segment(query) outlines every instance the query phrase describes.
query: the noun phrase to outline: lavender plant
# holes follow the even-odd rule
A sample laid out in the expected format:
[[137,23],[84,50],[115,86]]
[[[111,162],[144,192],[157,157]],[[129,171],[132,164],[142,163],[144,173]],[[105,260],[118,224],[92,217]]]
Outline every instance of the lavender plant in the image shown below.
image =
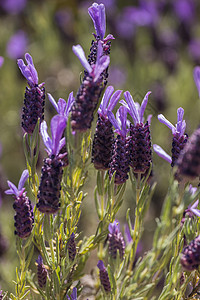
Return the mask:
[[[81,85],[75,97],[70,92],[67,103],[62,97],[56,102],[51,94],[47,94],[57,113],[51,120],[51,138],[48,133],[48,120],[44,121],[44,93],[43,84],[38,86],[38,76],[30,54],[25,55],[27,67],[22,60],[18,61],[19,68],[29,83],[25,96],[22,127],[25,131],[23,141],[27,168],[22,174],[18,187],[9,181],[6,194],[14,195],[15,201],[13,207],[16,212],[15,220],[16,250],[19,257],[19,266],[16,270],[15,292],[8,295],[1,290],[0,299],[57,299],[61,300],[92,299],[138,300],[159,299],[194,299],[200,290],[200,278],[199,267],[200,263],[199,220],[199,187],[190,187],[189,183],[200,176],[200,162],[199,158],[200,134],[199,128],[188,138],[185,132],[186,123],[183,119],[184,110],[179,107],[177,124],[173,126],[162,114],[157,117],[173,131],[172,158],[156,145],[153,150],[173,165],[173,171],[170,175],[169,186],[163,205],[160,217],[157,221],[151,248],[138,258],[137,251],[144,229],[145,216],[149,211],[150,203],[156,188],[152,172],[152,157],[150,127],[151,116],[144,118],[150,92],[146,94],[141,104],[135,102],[129,91],[124,92],[125,101],[120,99],[122,91],[108,85],[101,100],[101,95],[109,78],[108,73],[111,34],[105,37],[105,8],[103,4],[94,3],[88,10],[93,21],[96,33],[87,60],[81,45],[73,46],[73,51],[79,58],[85,70]],[[85,193],[90,167],[97,178],[94,190],[94,201],[98,220],[91,236],[86,236],[80,225],[83,201],[87,203],[89,196]],[[124,221],[130,234],[126,244],[117,215],[126,200],[126,191],[128,185],[130,187],[135,214],[128,208]],[[41,149],[39,141],[42,137],[48,155],[44,159],[41,171],[37,169],[38,156]],[[87,274],[87,263],[92,253],[94,257],[93,275]],[[92,123],[98,112],[96,132],[92,140],[93,130]],[[88,294],[84,278],[92,281],[92,286]],[[28,178],[28,188],[26,193],[24,186]],[[117,104],[120,105],[115,115],[114,109]]]

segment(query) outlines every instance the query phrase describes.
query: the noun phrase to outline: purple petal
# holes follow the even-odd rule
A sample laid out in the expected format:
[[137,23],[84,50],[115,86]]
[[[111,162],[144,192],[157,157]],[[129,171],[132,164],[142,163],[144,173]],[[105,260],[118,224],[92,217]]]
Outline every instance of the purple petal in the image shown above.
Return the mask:
[[43,260],[41,255],[38,255],[38,259],[35,261],[39,264],[37,265],[42,265],[43,264]]
[[177,109],[177,121],[176,128],[177,132],[181,135],[179,136],[182,136],[182,131],[184,135],[183,128],[184,124],[186,127],[186,123],[183,122],[184,110],[184,109],[180,107],[180,108]]
[[120,232],[120,225],[119,221],[117,221],[115,220],[114,222],[109,224],[108,229],[111,234],[116,234]]
[[110,111],[108,111],[107,114],[108,117],[113,126],[118,130],[121,130],[120,126],[116,119],[115,120],[114,114]]
[[129,91],[126,91],[124,94],[125,100],[126,100],[130,110],[129,112],[131,116],[132,117],[135,124],[140,123],[140,119],[138,110],[136,105]]
[[18,191],[20,192],[24,186],[25,183],[29,176],[29,173],[27,169],[25,170],[24,170],[21,176],[18,186]]
[[27,67],[22,59],[17,60],[17,63],[23,75],[28,81],[31,84],[38,84],[38,75],[33,63],[32,56],[31,58],[30,54],[26,53],[25,56],[26,61],[27,61],[28,64]]
[[102,115],[106,115],[107,106],[110,98],[114,90],[113,86],[108,86],[105,91],[101,102],[100,107],[98,111],[98,112],[104,114]]
[[198,91],[199,97],[200,99],[200,67],[198,66],[197,65],[194,69],[193,73],[193,77]]
[[189,188],[189,192],[193,195],[196,193],[197,189],[197,187],[193,187],[190,183]]
[[43,121],[40,126],[40,131],[45,147],[46,145],[47,151],[50,154],[52,150],[52,141],[47,132],[47,125],[45,121]]
[[65,100],[61,98],[59,98],[58,103],[58,113],[63,116],[65,116],[66,107],[67,105]]
[[172,159],[159,145],[155,144],[154,143],[153,148],[154,150],[157,155],[164,159],[171,164],[172,163]]
[[196,209],[190,208],[190,212],[191,210],[196,216],[200,217],[200,210]]
[[71,300],[77,300],[77,289],[78,288],[74,287],[71,295]]
[[52,104],[58,113],[58,106],[55,100],[50,93],[47,93],[49,100]]
[[69,113],[71,109],[73,103],[75,99],[73,96],[73,92],[72,91],[69,95],[67,103],[67,105],[65,113],[65,117],[68,118]]
[[119,100],[120,96],[121,96],[122,90],[117,90],[112,96],[108,105],[107,110],[108,110],[112,111],[116,105]]
[[51,121],[51,125],[52,143],[52,150],[51,154],[57,155],[59,152],[59,143],[62,136],[64,130],[66,126],[66,121],[65,117],[58,115],[57,115],[53,117]]
[[121,132],[124,137],[126,136],[127,129],[126,126],[127,122],[126,124],[127,118],[127,108],[123,106],[120,106],[119,111],[119,115],[121,122]]
[[1,68],[4,62],[4,59],[1,55],[0,57],[0,68]]
[[115,39],[113,35],[112,34],[108,34],[106,37],[105,39],[104,37],[104,42],[111,40],[114,40]]
[[151,123],[152,115],[150,115],[152,114],[148,115],[147,119],[149,126]]
[[93,5],[92,6],[88,8],[88,12],[93,21],[95,30],[98,36],[100,36],[100,39],[103,40],[105,34],[106,26],[106,21],[105,8],[103,4],[98,5],[97,3],[93,3]]
[[94,78],[94,82],[98,80],[101,74],[108,66],[110,62],[110,57],[106,55],[106,56],[101,57],[101,58],[98,63],[96,63],[95,67]]
[[196,200],[194,204],[191,206],[190,205],[190,209],[194,209],[198,206],[199,202],[199,200]]
[[148,98],[151,93],[151,91],[150,91],[148,92],[147,92],[142,102],[140,109],[140,114],[139,112],[140,117],[139,115],[140,119],[140,122],[143,122],[143,117],[146,106],[148,102]]
[[7,182],[7,183],[10,189],[6,190],[5,193],[6,194],[15,194],[13,195],[18,196],[18,189],[17,188],[12,182],[8,181]]
[[59,142],[58,150],[58,154],[60,151],[64,146],[66,144],[65,137],[63,137]]
[[174,125],[169,121],[161,114],[158,115],[158,120],[162,123],[166,125],[172,132],[173,130],[176,131],[176,129]]
[[79,45],[75,45],[77,46],[73,46],[72,49],[74,53],[79,59],[83,67],[87,70],[89,74],[92,72],[92,68],[88,62],[85,56],[85,54],[81,46]]

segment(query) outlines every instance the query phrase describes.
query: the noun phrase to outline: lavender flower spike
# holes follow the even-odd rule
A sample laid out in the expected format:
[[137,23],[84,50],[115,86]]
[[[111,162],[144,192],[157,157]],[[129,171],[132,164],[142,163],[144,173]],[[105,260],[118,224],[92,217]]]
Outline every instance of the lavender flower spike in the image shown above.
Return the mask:
[[127,128],[127,108],[123,106],[121,106],[118,110],[115,118],[112,112],[108,111],[107,114],[110,121],[116,129],[117,135],[114,145],[113,155],[111,160],[109,174],[110,178],[112,177],[115,172],[115,184],[121,184],[125,182],[128,178],[129,166],[129,151],[128,147],[126,134],[128,129]]
[[199,97],[200,99],[200,66],[196,66],[194,69],[193,73],[193,77],[198,91]]
[[108,273],[106,269],[102,260],[99,260],[97,266],[99,268],[100,272],[100,275],[99,273],[101,283],[105,291],[105,292],[109,293],[111,291],[111,287],[109,278]]
[[187,141],[188,137],[185,133],[186,125],[185,119],[184,121],[183,119],[184,113],[184,109],[180,107],[177,110],[177,122],[175,125],[175,126],[162,115],[163,114],[158,115],[158,120],[162,123],[166,125],[172,132],[173,136],[172,145],[172,159],[171,166],[173,167],[175,164],[178,158],[181,151],[184,147]]
[[170,155],[167,154],[159,145],[155,144],[154,143],[153,148],[154,150],[157,155],[164,159],[169,163],[171,164],[172,162],[172,157],[171,159]]
[[65,143],[65,138],[63,138],[61,139],[63,132],[66,126],[66,120],[64,116],[57,115],[53,117],[51,121],[51,126],[52,140],[49,136],[47,132],[47,125],[45,121],[42,122],[41,125],[40,129],[43,140],[46,147],[46,152],[47,150],[48,155],[58,155],[59,152],[64,145]]
[[74,101],[75,100],[73,96],[73,92],[72,91],[69,95],[67,103],[66,102],[64,99],[60,98],[59,99],[57,104],[55,100],[50,93],[47,93],[49,100],[52,104],[58,113],[60,115],[65,117],[67,122],[69,113],[71,109],[72,105]]
[[16,212],[16,214],[14,218],[15,222],[14,224],[15,226],[15,234],[19,236],[21,238],[27,238],[31,233],[33,226],[34,221],[31,202],[27,196],[25,190],[24,185],[28,177],[29,177],[28,170],[24,170],[19,181],[18,187],[17,187],[12,183],[9,180],[8,183],[9,189],[4,192],[9,195],[14,195],[15,200],[13,206],[13,207]]
[[119,251],[120,260],[121,259],[123,259],[125,252],[125,244],[124,239],[120,231],[120,227],[119,222],[115,220],[112,224],[111,222],[108,227],[109,231],[108,237],[109,249],[109,253],[112,258],[115,259],[117,258],[117,251]]
[[37,266],[37,270],[38,284],[40,288],[44,288],[46,286],[47,274],[47,270],[44,265],[43,263],[43,259],[42,259],[41,255],[39,255],[37,261],[36,259]]
[[41,133],[47,152],[50,157],[45,158],[43,166],[41,172],[41,178],[39,187],[38,196],[39,201],[36,205],[40,212],[50,214],[56,213],[60,207],[60,200],[59,202],[60,195],[61,183],[63,172],[63,165],[64,167],[63,159],[68,153],[59,154],[61,149],[65,146],[65,138],[61,138],[64,130],[66,126],[66,120],[64,116],[57,115],[52,118],[51,122],[51,126],[52,140],[49,136],[47,132],[47,126],[45,120],[41,125]]
[[25,94],[23,111],[22,118],[22,126],[26,133],[32,134],[35,128],[38,119],[40,119],[40,123],[43,121],[44,117],[45,94],[45,92],[44,83],[38,84],[38,75],[34,65],[33,62],[32,58],[30,54],[26,53],[25,56],[25,60],[26,58],[27,66],[21,58],[17,62],[22,74],[27,80],[30,87],[26,87],[26,91]]
[[108,170],[111,160],[114,141],[114,134],[112,124],[107,116],[107,112],[113,109],[117,103],[120,97],[122,91],[118,90],[114,93],[114,89],[112,86],[108,86],[103,96],[100,106],[98,110],[98,117],[95,134],[94,136],[92,148],[92,162],[95,168],[99,170]]

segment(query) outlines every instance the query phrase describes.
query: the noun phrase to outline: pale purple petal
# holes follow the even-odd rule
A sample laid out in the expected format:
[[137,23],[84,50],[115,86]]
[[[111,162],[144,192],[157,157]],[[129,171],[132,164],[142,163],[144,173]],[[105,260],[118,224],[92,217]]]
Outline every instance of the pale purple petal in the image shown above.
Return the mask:
[[114,222],[109,224],[108,229],[111,234],[116,234],[120,232],[120,225],[119,221],[115,220]]
[[161,114],[158,115],[158,120],[162,123],[166,125],[169,129],[173,131],[173,130],[176,131],[176,129],[174,125],[169,121]]
[[49,153],[51,153],[52,147],[52,141],[47,132],[47,125],[45,121],[43,121],[40,126],[40,132],[45,146],[46,146],[48,154]]
[[121,132],[123,136],[126,136],[127,129],[126,126],[127,122],[126,124],[127,118],[127,108],[123,106],[120,106],[119,110],[119,114],[121,122]]
[[109,119],[112,124],[117,130],[121,130],[120,126],[116,119],[115,120],[114,114],[110,111],[108,111],[107,114]]
[[1,68],[4,62],[4,59],[1,55],[0,57],[0,68]]
[[197,187],[193,187],[190,183],[189,188],[189,190],[192,195],[194,195],[196,193],[197,189]]
[[55,100],[50,93],[47,93],[49,100],[52,104],[58,113],[59,113],[58,110],[58,106]]
[[153,148],[154,150],[157,155],[164,159],[171,164],[172,163],[172,159],[159,145],[155,144],[154,143]]
[[69,95],[67,103],[67,105],[65,113],[65,117],[68,118],[69,113],[71,109],[72,105],[75,100],[74,96],[73,98],[73,93],[72,91]]
[[104,43],[105,42],[109,40],[114,40],[115,39],[113,35],[112,34],[108,34],[104,39]]
[[38,75],[33,63],[32,56],[31,58],[30,54],[26,53],[25,56],[26,62],[27,60],[28,65],[26,66],[22,59],[17,60],[17,63],[23,75],[28,81],[31,84],[38,84]]
[[85,56],[85,54],[81,46],[79,45],[75,45],[77,46],[73,46],[72,49],[74,53],[79,59],[84,68],[88,71],[89,75],[92,71],[92,68],[88,62]]
[[198,66],[197,65],[194,69],[193,73],[193,77],[198,91],[199,97],[200,99],[200,67]]
[[194,204],[190,206],[191,209],[195,209],[198,205],[199,204],[199,200],[196,200]]
[[77,300],[77,289],[78,288],[74,287],[71,295],[71,300]]
[[58,150],[58,154],[60,151],[65,145],[66,144],[65,137],[63,137],[59,142]]
[[28,52],[27,54],[26,52],[25,57],[27,64],[29,64],[33,66],[34,67],[33,59],[32,58],[30,54]]
[[148,115],[147,119],[149,126],[151,123],[152,115],[150,115],[152,114]]
[[[105,91],[101,102],[100,107],[98,111],[98,112],[103,114],[104,115],[106,114],[107,106],[110,98],[114,90],[113,86],[108,86]],[[111,111],[112,111],[112,109],[108,109]]]
[[101,57],[101,60],[100,58],[98,65],[97,62],[95,66],[94,77],[94,82],[98,80],[101,74],[109,65],[110,61],[110,57],[106,55],[106,56]]
[[103,4],[98,5],[97,3],[93,3],[93,5],[92,6],[88,8],[88,12],[93,21],[95,30],[98,36],[100,36],[100,39],[103,40],[105,33],[106,27],[106,23],[105,8]]
[[200,210],[194,208],[190,208],[190,211],[193,212],[196,216],[200,217]]
[[182,126],[184,113],[184,109],[180,107],[177,109],[177,122],[176,129],[178,133],[180,133],[181,136],[183,134],[181,134],[182,132]]
[[18,189],[17,188],[12,182],[8,181],[7,182],[7,183],[10,189],[6,190],[5,193],[6,194],[11,194],[9,195],[14,194],[16,196],[18,196]]
[[122,90],[117,90],[112,96],[108,105],[107,109],[111,111],[113,110],[119,100],[120,96],[121,96]]
[[142,102],[140,109],[139,118],[140,116],[140,122],[143,122],[143,118],[144,112],[148,102],[148,98],[151,93],[151,91],[147,92]]
[[21,176],[18,186],[18,191],[20,192],[23,188],[25,183],[29,176],[29,173],[27,169],[25,170],[24,170]]
[[59,98],[58,103],[58,113],[63,116],[65,116],[66,107],[67,105],[65,100],[61,98]]
[[59,143],[62,136],[64,130],[66,126],[66,121],[65,117],[58,115],[57,115],[53,117],[51,121],[51,125],[52,143],[52,149],[51,154],[57,155],[59,152]]
[[130,110],[129,111],[130,114],[133,119],[133,120],[135,124],[140,123],[140,119],[137,107],[129,91],[126,91],[124,94],[125,100],[126,100]]

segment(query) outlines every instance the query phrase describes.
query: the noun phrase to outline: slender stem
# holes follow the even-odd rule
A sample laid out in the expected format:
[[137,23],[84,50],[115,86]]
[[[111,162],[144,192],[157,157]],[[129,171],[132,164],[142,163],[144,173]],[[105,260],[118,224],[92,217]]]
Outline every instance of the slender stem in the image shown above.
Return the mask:
[[136,189],[136,200],[135,217],[134,229],[132,241],[133,243],[131,250],[130,256],[129,271],[130,272],[131,272],[133,267],[136,251],[139,239],[139,211],[138,207],[140,196],[140,185],[141,175],[139,172],[138,175]]
[[104,186],[104,179],[105,171],[102,170],[101,173],[101,184],[102,188],[101,203],[101,220],[103,220],[104,216],[104,204],[105,198],[104,200],[105,195]]

